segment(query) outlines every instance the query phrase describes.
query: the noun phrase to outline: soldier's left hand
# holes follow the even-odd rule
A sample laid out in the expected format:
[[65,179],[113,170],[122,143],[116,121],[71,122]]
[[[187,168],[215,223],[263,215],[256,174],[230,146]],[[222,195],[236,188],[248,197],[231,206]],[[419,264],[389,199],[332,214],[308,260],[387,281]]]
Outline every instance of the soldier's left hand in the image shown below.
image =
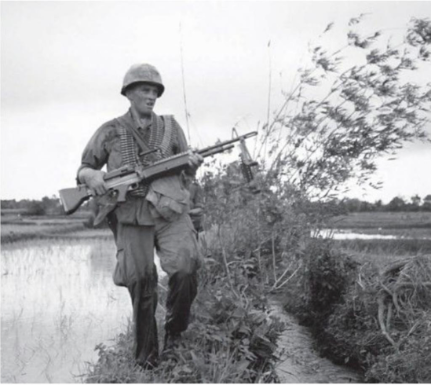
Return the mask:
[[190,151],[189,162],[189,166],[195,169],[196,169],[202,164],[204,160],[202,156],[200,154]]

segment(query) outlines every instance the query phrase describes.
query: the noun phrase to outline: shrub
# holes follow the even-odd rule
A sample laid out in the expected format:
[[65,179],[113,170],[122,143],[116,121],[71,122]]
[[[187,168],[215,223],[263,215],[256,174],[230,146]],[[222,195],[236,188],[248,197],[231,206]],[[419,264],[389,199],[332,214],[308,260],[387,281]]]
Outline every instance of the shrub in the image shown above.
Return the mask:
[[[311,270],[314,274],[303,280],[303,284],[307,289],[303,298],[309,300],[303,304],[295,303],[293,308],[289,301],[287,305],[312,326],[319,351],[339,364],[347,364],[364,370],[366,382],[401,382],[405,383],[430,382],[430,363],[431,359],[430,344],[430,256],[420,256],[398,259],[387,264],[380,268],[374,263],[369,262],[355,270],[349,263],[350,280],[342,280],[338,275],[337,265],[327,263],[331,260],[328,254],[326,259],[317,259],[311,266]],[[334,275],[334,285],[328,289],[326,283],[332,276],[325,272],[329,264],[333,268],[329,269]],[[319,288],[323,291],[313,302],[309,297]],[[328,302],[328,308],[322,305],[321,301]],[[315,280],[324,281],[316,287]],[[341,291],[337,295],[336,287]],[[322,260],[324,264],[317,262]]]

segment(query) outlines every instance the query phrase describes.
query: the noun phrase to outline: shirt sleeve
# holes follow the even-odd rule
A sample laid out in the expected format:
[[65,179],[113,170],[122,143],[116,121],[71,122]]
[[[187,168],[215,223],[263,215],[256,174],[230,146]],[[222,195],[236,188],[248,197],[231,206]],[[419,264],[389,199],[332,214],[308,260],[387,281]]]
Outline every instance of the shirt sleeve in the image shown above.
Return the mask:
[[[188,151],[189,147],[183,130],[176,120],[173,117],[173,124],[174,130],[176,133],[176,140],[174,143],[173,149],[173,153],[176,154]],[[195,176],[196,172],[196,169],[192,167],[188,167],[185,171],[186,174],[190,176]]]
[[89,168],[99,170],[107,163],[109,155],[106,145],[112,133],[111,133],[114,128],[110,126],[105,124],[98,129],[91,138],[84,150],[82,154],[81,164],[77,172],[77,181],[79,184],[79,180],[78,176],[80,171],[85,168]]
[[184,152],[188,150],[189,149],[187,141],[183,130],[177,121],[173,118],[173,125],[174,131],[176,135],[176,140],[174,143],[174,154],[176,154]]

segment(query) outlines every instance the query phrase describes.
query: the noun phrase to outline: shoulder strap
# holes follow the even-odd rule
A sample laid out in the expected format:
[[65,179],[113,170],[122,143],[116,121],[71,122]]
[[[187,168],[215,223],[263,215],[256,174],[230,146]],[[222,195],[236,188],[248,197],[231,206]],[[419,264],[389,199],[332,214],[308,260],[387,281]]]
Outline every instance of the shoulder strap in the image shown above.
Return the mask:
[[[163,120],[163,127],[157,127],[156,129],[157,131],[162,130],[164,132],[162,140],[159,146],[163,154],[166,154],[172,141],[173,129],[173,122],[174,118],[171,114],[162,116]],[[134,138],[142,152],[145,153],[150,151],[149,146],[145,142],[141,135],[138,131],[134,126],[130,124],[129,120],[123,117],[119,117],[117,120],[121,126],[123,126]],[[162,123],[158,120],[156,122],[158,126]]]
[[145,142],[136,128],[132,126],[128,120],[123,117],[119,117],[121,118],[117,118],[117,120],[121,126],[125,127],[125,128],[134,138],[142,152],[145,153],[150,151],[150,149]]
[[173,127],[173,119],[174,119],[172,115],[165,115],[163,116],[162,116],[164,120],[164,135],[161,143],[160,146],[164,154],[166,154],[171,142]]

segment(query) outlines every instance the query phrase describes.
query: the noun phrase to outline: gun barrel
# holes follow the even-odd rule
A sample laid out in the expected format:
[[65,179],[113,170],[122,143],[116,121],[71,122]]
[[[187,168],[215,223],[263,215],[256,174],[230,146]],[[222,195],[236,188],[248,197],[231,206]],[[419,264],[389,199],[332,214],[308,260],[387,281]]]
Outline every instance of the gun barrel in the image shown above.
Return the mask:
[[219,153],[224,152],[233,148],[234,148],[234,145],[230,145],[226,146],[219,146],[213,149],[208,149],[204,152],[205,151],[200,151],[199,153],[202,157],[206,157],[214,155]]
[[252,137],[257,135],[256,131],[248,133],[247,133],[241,136],[236,137],[231,140],[225,141],[215,145],[200,150],[197,152],[201,155],[206,153],[212,150],[220,148],[238,141]]

